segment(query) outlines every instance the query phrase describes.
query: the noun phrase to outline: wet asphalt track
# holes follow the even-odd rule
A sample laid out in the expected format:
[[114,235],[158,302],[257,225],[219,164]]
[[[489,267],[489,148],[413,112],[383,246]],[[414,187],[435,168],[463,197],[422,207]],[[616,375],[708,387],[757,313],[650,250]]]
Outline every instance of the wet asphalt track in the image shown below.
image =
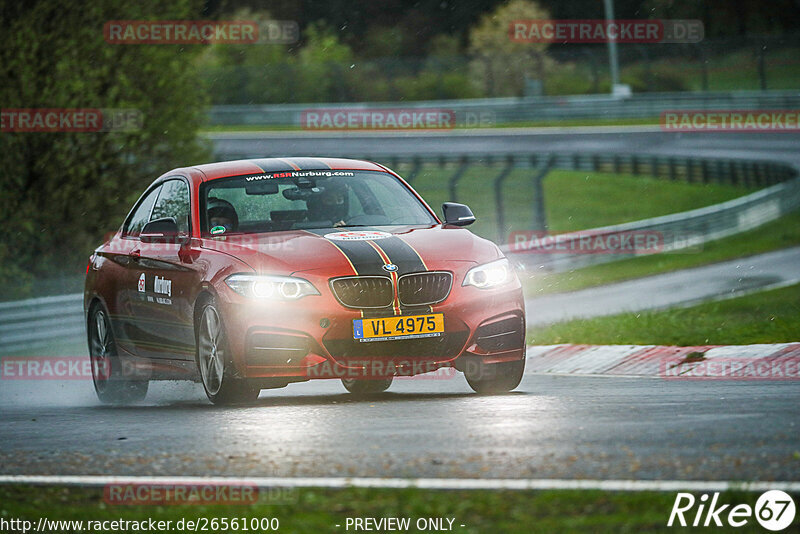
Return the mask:
[[348,395],[338,381],[319,381],[263,392],[256,407],[219,408],[208,405],[198,385],[155,384],[145,405],[125,408],[102,407],[95,402],[88,382],[50,383],[45,393],[42,383],[15,383],[0,394],[0,474],[48,474],[276,476],[456,477],[730,480],[800,480],[800,388],[796,382],[667,382],[657,378],[624,378],[527,375],[517,392],[496,396],[472,395],[462,375],[450,379],[397,381],[387,393],[361,401]]
[[[547,324],[578,318],[587,318],[629,312],[693,305],[703,301],[725,298],[731,298],[758,291],[788,286],[800,282],[800,246],[787,249],[671,272],[570,292],[535,296],[526,299],[526,319],[529,326]],[[535,288],[536,280],[534,275],[532,283]]]
[[[90,382],[4,381],[0,384],[0,474],[300,476],[579,478],[719,480],[800,480],[800,385],[796,382],[666,382],[657,378],[625,378],[528,375],[515,393],[497,396],[474,396],[461,375],[448,380],[409,380],[396,382],[388,393],[365,401],[352,398],[337,381],[319,381],[263,392],[257,407],[221,408],[209,406],[197,384],[155,383],[145,405],[125,408],[105,408],[95,401]],[[634,127],[616,134],[606,129],[440,134],[216,134],[211,137],[220,158],[300,154],[340,156],[458,152],[484,153],[525,150],[645,152],[655,154],[760,157],[797,163],[800,134],[670,134]],[[85,353],[85,347],[60,348],[70,354]]]

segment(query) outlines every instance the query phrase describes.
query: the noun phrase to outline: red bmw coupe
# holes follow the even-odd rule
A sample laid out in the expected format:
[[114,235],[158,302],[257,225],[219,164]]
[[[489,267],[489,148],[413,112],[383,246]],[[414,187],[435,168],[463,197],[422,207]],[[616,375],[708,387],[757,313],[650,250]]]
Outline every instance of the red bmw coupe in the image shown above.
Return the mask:
[[92,254],[87,268],[84,301],[95,388],[101,402],[126,403],[144,399],[150,380],[199,379],[212,403],[242,403],[256,400],[260,390],[316,378],[338,378],[351,393],[375,393],[388,389],[394,376],[410,376],[448,367],[464,372],[470,387],[481,393],[510,391],[519,385],[524,370],[525,320],[521,283],[497,246],[463,228],[476,220],[467,205],[444,203],[442,220],[399,175],[377,163],[346,159],[293,157],[232,161],[171,170],[153,182],[136,203],[119,230]]

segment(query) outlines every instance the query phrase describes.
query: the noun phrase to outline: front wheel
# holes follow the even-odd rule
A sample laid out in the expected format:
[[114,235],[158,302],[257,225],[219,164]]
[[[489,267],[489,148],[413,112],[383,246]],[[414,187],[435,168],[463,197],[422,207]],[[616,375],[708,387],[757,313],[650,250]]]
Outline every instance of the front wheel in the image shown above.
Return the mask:
[[88,326],[89,340],[89,348],[93,383],[97,396],[101,402],[108,404],[123,405],[129,404],[143,400],[146,396],[149,384],[148,380],[134,380],[125,376],[123,365],[117,352],[115,340],[107,312],[99,305],[95,305],[90,313]]
[[245,379],[234,377],[234,368],[226,337],[224,326],[215,304],[212,300],[205,304],[202,309],[197,327],[197,363],[203,386],[207,396],[212,403],[219,405],[244,404],[254,402],[258,397],[260,389]]
[[514,389],[520,384],[524,373],[525,359],[517,361],[491,364],[478,363],[475,365],[469,365],[465,370],[465,377],[470,387],[477,393],[487,394],[508,392]]
[[344,386],[350,393],[358,395],[364,395],[380,393],[387,390],[391,385],[393,381],[393,377],[390,377],[382,379],[368,379],[364,378],[360,379],[352,378],[342,378],[342,383]]

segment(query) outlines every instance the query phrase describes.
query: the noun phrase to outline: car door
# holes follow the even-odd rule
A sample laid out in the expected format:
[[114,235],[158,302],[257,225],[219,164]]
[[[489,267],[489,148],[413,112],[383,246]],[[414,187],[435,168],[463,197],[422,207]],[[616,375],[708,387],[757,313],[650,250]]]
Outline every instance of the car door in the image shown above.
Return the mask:
[[194,288],[198,286],[200,276],[191,260],[191,255],[181,253],[191,235],[190,218],[190,189],[187,179],[175,176],[164,181],[149,218],[151,222],[160,219],[173,218],[178,226],[178,237],[164,242],[142,243],[136,262],[145,278],[145,294],[136,311],[140,337],[137,344],[139,353],[149,357],[188,360],[194,359],[193,303],[191,299]]
[[129,352],[139,355],[139,346],[143,336],[137,318],[146,295],[145,287],[147,281],[139,262],[141,246],[140,237],[141,230],[149,220],[156,200],[162,187],[157,185],[143,194],[125,221],[120,237],[115,245],[114,254],[108,257],[122,268],[121,275],[115,281],[114,294],[117,301],[116,313],[111,316],[117,342],[121,348]]

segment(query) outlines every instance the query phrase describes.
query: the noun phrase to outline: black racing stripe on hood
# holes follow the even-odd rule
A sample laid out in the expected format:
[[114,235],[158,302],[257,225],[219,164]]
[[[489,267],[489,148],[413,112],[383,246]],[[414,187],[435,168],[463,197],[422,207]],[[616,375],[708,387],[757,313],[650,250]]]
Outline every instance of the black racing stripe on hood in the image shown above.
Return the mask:
[[384,262],[379,253],[366,241],[330,241],[344,253],[353,265],[359,275],[373,275],[388,276],[388,273],[382,269]]
[[426,271],[426,267],[418,253],[400,237],[394,236],[387,238],[373,241],[378,247],[382,249],[389,258],[391,262],[398,266],[397,275]]
[[[389,237],[372,240],[388,257],[390,262],[398,266],[397,272],[398,276],[409,273],[422,272],[427,270],[419,254],[409,245],[398,236]],[[380,255],[367,241],[339,241],[329,240],[342,250],[360,274],[378,274],[386,276],[388,272],[382,269],[384,262]],[[349,229],[341,227],[338,231],[382,231],[376,228],[366,227],[360,227]],[[338,230],[324,229],[311,229],[310,232],[322,236],[336,232]]]
[[[353,266],[359,275],[379,275],[388,277],[388,273],[382,269],[384,262],[380,255],[366,240],[360,241],[341,241],[328,239],[327,241],[337,247],[347,258]],[[309,229],[305,231],[324,237],[326,234],[337,233],[337,230],[331,229]]]

